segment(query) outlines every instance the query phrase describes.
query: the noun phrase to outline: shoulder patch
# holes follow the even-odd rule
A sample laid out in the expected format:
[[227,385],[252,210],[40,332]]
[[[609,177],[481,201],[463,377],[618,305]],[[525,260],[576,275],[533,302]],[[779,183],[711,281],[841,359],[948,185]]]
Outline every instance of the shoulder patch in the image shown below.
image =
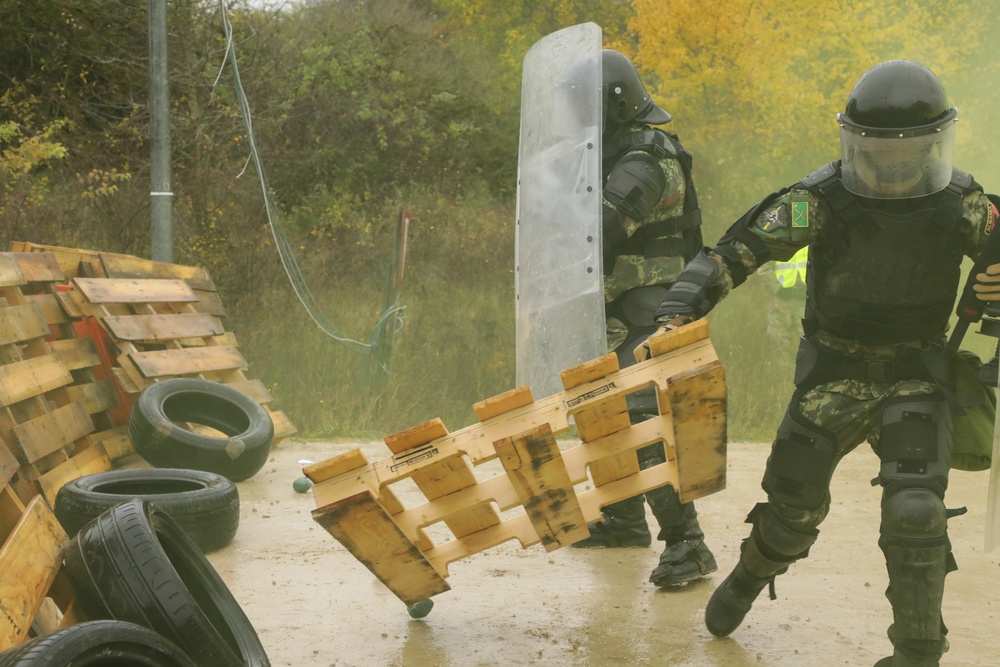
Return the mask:
[[779,205],[767,208],[759,215],[756,221],[756,225],[761,231],[769,233],[788,226],[787,213],[784,205],[780,204]]
[[792,228],[809,228],[809,200],[808,196],[793,195],[791,201],[791,224]]

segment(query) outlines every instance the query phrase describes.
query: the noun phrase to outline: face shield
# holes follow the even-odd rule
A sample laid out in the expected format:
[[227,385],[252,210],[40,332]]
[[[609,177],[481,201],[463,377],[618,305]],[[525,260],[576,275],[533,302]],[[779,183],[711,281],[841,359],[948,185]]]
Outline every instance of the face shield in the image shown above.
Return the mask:
[[841,127],[842,181],[847,190],[859,196],[881,199],[901,199],[919,197],[935,193],[945,188],[951,182],[953,166],[954,133],[956,114],[953,108],[946,118],[931,125],[913,128],[893,129],[874,128],[857,125],[843,114],[836,116]]

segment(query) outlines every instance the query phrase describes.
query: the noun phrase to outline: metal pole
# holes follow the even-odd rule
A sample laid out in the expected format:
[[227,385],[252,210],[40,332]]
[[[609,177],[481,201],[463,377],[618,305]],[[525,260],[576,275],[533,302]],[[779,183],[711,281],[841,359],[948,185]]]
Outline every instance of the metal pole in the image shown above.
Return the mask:
[[150,132],[151,146],[151,256],[154,261],[173,262],[172,221],[172,201],[170,121],[167,56],[166,0],[148,0],[150,48]]

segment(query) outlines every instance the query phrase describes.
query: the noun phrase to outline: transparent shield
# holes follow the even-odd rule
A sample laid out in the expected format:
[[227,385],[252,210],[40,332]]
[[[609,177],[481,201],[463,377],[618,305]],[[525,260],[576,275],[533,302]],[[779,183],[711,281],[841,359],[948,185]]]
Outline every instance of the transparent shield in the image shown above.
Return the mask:
[[601,29],[594,23],[585,23],[552,33],[535,44],[525,56],[523,65],[518,177],[515,263],[516,337],[516,384],[529,386],[537,399],[562,391],[560,371],[606,353],[600,225],[601,193]]

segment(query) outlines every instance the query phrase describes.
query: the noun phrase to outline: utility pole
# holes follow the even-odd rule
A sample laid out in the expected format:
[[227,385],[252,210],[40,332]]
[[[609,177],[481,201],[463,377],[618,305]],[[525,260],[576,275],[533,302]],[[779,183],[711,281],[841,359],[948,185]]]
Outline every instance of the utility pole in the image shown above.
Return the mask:
[[173,263],[172,215],[172,199],[170,118],[167,55],[166,0],[148,0],[150,58],[150,128],[151,150],[151,249],[152,260]]

